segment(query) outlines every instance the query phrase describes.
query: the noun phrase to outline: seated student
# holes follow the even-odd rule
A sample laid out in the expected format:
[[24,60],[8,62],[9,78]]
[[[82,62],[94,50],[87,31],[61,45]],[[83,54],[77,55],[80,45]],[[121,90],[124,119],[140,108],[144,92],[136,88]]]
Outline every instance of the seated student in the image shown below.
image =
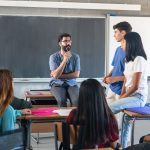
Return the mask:
[[31,110],[29,109],[18,110],[14,110],[10,105],[11,102],[13,98],[13,92],[12,73],[8,70],[4,69],[0,69],[0,133],[2,133],[2,132],[15,129],[16,116],[21,116],[23,114],[31,114]]
[[97,80],[93,79],[87,79],[81,83],[79,94],[78,106],[77,108],[72,110],[69,115],[67,119],[67,123],[72,124],[79,125],[83,125],[83,129],[84,129],[82,134],[84,138],[83,137],[83,141],[82,145],[84,145],[82,148],[109,147],[115,148],[116,144],[117,141],[119,137],[119,133],[116,119],[109,107],[106,101],[104,90],[102,86]]
[[[125,51],[126,55],[125,70],[124,72],[125,76],[124,86],[123,84],[122,91],[120,97],[120,99],[112,103],[111,103],[110,107],[112,111],[116,114],[120,112],[122,110],[126,108],[139,107],[140,107],[144,106],[147,100],[148,91],[147,78],[147,57],[145,52],[143,46],[141,38],[139,34],[135,32],[129,32],[131,33],[127,33],[124,38],[124,42],[122,42],[122,47]],[[127,120],[126,116],[124,121],[123,128],[122,138],[123,136],[122,143],[121,143],[123,148],[127,147],[127,144],[129,140],[129,131],[131,126],[131,122]]]

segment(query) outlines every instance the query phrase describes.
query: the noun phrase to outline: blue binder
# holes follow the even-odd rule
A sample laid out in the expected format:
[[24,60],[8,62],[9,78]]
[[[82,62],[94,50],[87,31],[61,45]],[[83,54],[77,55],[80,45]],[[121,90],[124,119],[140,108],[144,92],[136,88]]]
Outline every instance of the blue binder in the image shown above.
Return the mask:
[[146,106],[143,107],[139,107],[127,108],[126,110],[130,111],[141,114],[146,115],[148,115],[149,114],[150,116],[150,107]]

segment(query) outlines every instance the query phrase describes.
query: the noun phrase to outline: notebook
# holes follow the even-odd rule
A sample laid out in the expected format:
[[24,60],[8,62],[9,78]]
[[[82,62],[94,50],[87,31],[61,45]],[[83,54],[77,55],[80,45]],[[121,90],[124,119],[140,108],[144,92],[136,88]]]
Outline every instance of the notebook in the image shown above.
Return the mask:
[[126,110],[130,111],[141,114],[146,115],[148,115],[149,114],[150,116],[150,107],[146,106],[143,107],[139,107],[127,108]]
[[52,107],[50,108],[41,108],[34,110],[32,110],[32,115],[43,116],[47,116],[56,114],[58,113],[52,111],[59,109],[57,108],[59,107]]

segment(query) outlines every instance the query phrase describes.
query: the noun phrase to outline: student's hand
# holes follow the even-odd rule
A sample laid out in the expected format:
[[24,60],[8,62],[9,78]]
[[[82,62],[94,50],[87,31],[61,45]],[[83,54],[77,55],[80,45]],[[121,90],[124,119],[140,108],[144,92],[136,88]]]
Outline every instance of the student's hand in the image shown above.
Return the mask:
[[107,77],[106,75],[103,79],[103,82],[106,84],[110,84],[107,82],[107,78],[111,77],[107,75]]
[[70,58],[72,55],[70,51],[66,51],[68,52],[65,52],[63,56],[63,60],[67,62]]
[[106,81],[107,76],[106,75],[103,79],[103,82],[107,84]]
[[108,77],[105,79],[107,84],[110,84],[115,82],[114,78],[112,77]]
[[22,114],[31,114],[31,110],[29,109],[22,109],[21,112],[22,110]]
[[119,99],[125,98],[127,96],[121,95],[120,94]]

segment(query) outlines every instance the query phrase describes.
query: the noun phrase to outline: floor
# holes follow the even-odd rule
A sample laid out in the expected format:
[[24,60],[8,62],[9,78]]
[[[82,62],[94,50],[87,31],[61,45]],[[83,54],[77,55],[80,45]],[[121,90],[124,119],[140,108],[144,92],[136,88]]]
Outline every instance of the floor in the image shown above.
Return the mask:
[[[33,150],[55,150],[54,138],[54,134],[52,133],[40,133],[39,135],[40,137],[38,145],[36,142],[32,137],[31,145],[32,143]],[[138,143],[140,137],[143,135],[150,133],[150,121],[136,121],[135,126],[135,142],[133,143]],[[33,133],[35,134],[32,134],[32,136],[37,137],[37,134]]]

